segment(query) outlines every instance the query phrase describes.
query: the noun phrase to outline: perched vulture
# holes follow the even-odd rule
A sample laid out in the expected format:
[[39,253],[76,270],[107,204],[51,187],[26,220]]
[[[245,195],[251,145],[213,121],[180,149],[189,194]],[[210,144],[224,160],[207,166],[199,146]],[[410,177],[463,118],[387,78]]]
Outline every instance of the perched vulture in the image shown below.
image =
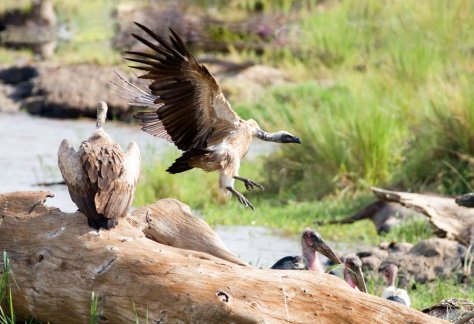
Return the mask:
[[97,117],[96,130],[88,140],[82,142],[78,151],[74,150],[65,138],[61,143],[58,153],[58,164],[63,177],[67,185],[71,198],[77,206],[79,210],[87,216],[89,225],[95,229],[104,228],[109,229],[115,226],[120,218],[126,216],[133,199],[140,168],[140,152],[138,146],[135,142],[130,142],[127,152],[123,152],[120,147],[103,129],[107,112],[107,106],[106,102],[100,102],[97,109]]
[[274,133],[268,133],[260,129],[256,121],[241,119],[232,109],[222,92],[217,82],[205,66],[198,63],[177,34],[172,30],[168,41],[154,33],[143,25],[135,23],[152,38],[153,42],[133,33],[132,36],[150,48],[154,53],[137,52],[131,51],[126,53],[135,56],[126,58],[141,65],[131,67],[147,72],[139,78],[151,80],[146,90],[127,82],[130,87],[126,88],[131,104],[148,107],[150,111],[136,113],[134,117],[141,121],[142,129],[150,134],[174,143],[184,153],[166,171],[173,174],[187,171],[193,168],[219,172],[219,185],[221,189],[236,196],[243,205],[254,209],[250,201],[234,188],[234,181],[238,180],[243,182],[248,190],[263,187],[255,182],[239,176],[240,160],[245,156],[254,137],[267,141],[282,143],[302,143],[299,138],[285,131]]

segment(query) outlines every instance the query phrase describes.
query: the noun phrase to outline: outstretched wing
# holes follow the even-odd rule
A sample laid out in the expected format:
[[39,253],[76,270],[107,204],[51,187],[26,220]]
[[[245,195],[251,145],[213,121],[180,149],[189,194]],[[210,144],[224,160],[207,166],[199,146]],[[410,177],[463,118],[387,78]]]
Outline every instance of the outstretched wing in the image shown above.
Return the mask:
[[143,65],[131,67],[148,72],[140,78],[153,80],[149,86],[150,92],[158,98],[153,103],[161,105],[153,112],[146,112],[138,113],[134,116],[142,122],[142,129],[155,136],[169,135],[178,148],[185,151],[191,148],[206,148],[208,138],[216,134],[223,134],[236,128],[239,122],[239,117],[231,108],[216,81],[205,66],[199,64],[191,54],[177,34],[172,29],[169,42],[154,33],[143,25],[135,23],[158,43],[153,43],[138,35],[131,34],[138,40],[153,50],[153,54],[132,51],[127,53],[138,57],[126,59]]

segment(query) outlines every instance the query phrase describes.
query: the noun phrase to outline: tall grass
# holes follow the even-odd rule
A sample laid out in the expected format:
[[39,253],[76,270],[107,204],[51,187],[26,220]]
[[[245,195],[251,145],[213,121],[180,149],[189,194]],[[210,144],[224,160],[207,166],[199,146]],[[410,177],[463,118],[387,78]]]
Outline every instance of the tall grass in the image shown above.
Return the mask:
[[[251,112],[266,128],[285,128],[293,131],[303,139],[302,146],[287,146],[268,163],[270,189],[285,196],[307,198],[318,198],[330,193],[338,193],[365,188],[369,185],[395,186],[417,190],[425,189],[450,194],[471,191],[474,186],[474,176],[472,171],[474,143],[474,97],[472,61],[473,57],[474,34],[466,32],[474,27],[474,21],[468,17],[474,12],[474,5],[469,1],[386,1],[365,0],[361,1],[328,2],[321,11],[311,11],[303,15],[299,40],[301,45],[295,57],[306,69],[305,73],[294,77],[312,80],[268,90],[257,103],[245,104],[242,110]],[[268,53],[266,58],[275,64],[283,64],[277,54]]]
[[[0,279],[0,324],[12,324],[16,323],[16,317],[13,305],[12,290],[10,284],[11,267],[8,255],[4,250],[3,255],[2,265],[3,263],[2,275]],[[6,305],[6,309],[4,309],[4,305]]]

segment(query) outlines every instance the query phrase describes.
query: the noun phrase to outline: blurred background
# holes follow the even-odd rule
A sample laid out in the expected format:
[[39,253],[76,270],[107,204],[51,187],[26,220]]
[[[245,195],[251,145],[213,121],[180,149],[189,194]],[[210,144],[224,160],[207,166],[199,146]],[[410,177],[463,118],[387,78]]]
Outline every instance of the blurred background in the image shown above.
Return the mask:
[[[412,212],[396,210],[387,234],[366,219],[347,225],[314,225],[353,215],[376,200],[369,191],[370,186],[451,196],[474,191],[474,4],[471,0],[396,1],[374,0],[215,0],[183,1],[1,0],[0,8],[0,192],[20,190],[50,190],[57,196],[49,203],[71,213],[75,210],[57,167],[56,152],[61,140],[67,137],[76,147],[93,132],[96,103],[104,98],[109,104],[111,121],[105,127],[124,148],[131,139],[138,142],[142,152],[142,172],[134,203],[136,207],[167,197],[174,197],[187,204],[217,230],[232,251],[254,265],[266,267],[284,255],[300,253],[299,235],[305,226],[315,227],[341,254],[358,251],[386,242],[417,243],[436,234],[426,219]],[[231,104],[242,118],[254,118],[268,131],[287,130],[301,138],[304,144],[281,146],[256,142],[242,164],[240,174],[263,184],[265,191],[245,193],[257,210],[244,209],[236,200],[226,200],[218,192],[216,175],[196,170],[176,175],[165,174],[165,170],[180,153],[172,146],[143,132],[131,117],[136,110],[118,95],[111,80],[118,80],[115,71],[134,83],[137,77],[122,56],[125,50],[146,50],[130,36],[131,32],[142,34],[133,21],[139,22],[165,37],[170,26],[180,35],[200,62],[205,64],[217,79]],[[415,308],[422,308],[447,297],[474,298],[474,287],[462,281],[437,277],[426,283],[406,280]],[[381,289],[376,272],[368,283],[375,294]]]

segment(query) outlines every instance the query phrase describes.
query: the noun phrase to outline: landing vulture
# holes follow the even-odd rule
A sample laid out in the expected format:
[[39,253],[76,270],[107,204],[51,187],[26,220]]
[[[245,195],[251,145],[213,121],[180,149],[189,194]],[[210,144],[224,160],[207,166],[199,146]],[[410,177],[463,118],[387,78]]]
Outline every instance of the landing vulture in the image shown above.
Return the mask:
[[200,64],[189,51],[178,35],[171,29],[171,36],[166,40],[139,23],[135,23],[153,40],[134,34],[131,35],[151,49],[151,53],[130,51],[127,60],[140,64],[132,67],[146,72],[139,78],[151,80],[149,84],[144,90],[128,82],[129,87],[125,87],[132,104],[148,107],[148,111],[137,113],[134,117],[141,121],[142,129],[150,134],[174,143],[184,153],[166,171],[173,174],[187,171],[193,168],[219,172],[219,185],[222,190],[237,197],[244,206],[254,208],[250,201],[234,188],[234,181],[238,180],[243,182],[248,190],[256,188],[264,189],[261,185],[253,181],[239,176],[240,161],[246,154],[253,138],[257,137],[262,140],[281,143],[302,143],[299,138],[285,131],[274,133],[268,133],[260,129],[256,121],[241,119],[232,109],[221,90],[217,82],[205,66]]

